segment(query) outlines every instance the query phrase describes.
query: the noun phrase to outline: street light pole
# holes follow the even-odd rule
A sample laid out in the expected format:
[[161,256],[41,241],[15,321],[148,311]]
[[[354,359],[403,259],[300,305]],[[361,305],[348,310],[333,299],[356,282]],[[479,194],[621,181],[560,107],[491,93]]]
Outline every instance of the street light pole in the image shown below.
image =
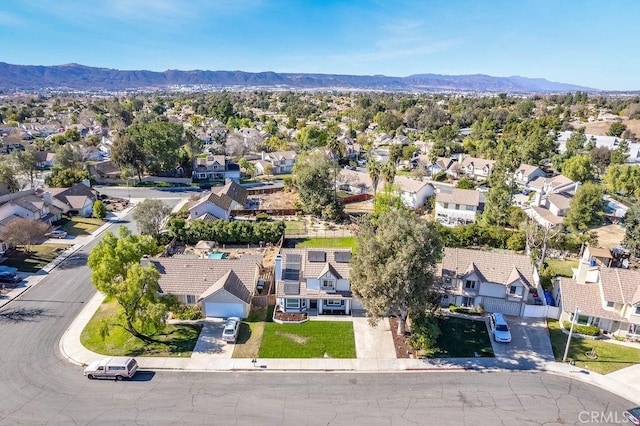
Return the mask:
[[566,346],[562,362],[566,362],[570,345],[570,343],[574,327],[575,321],[576,323],[578,313],[579,311],[578,307],[575,308],[574,316],[573,316],[570,328]]

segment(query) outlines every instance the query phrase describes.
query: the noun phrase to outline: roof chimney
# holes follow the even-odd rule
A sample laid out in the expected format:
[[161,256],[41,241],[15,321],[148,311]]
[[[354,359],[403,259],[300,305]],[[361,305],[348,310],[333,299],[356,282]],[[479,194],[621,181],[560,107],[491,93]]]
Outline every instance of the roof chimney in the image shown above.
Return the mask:
[[275,258],[275,265],[274,270],[275,278],[275,282],[282,280],[282,257],[279,253]]

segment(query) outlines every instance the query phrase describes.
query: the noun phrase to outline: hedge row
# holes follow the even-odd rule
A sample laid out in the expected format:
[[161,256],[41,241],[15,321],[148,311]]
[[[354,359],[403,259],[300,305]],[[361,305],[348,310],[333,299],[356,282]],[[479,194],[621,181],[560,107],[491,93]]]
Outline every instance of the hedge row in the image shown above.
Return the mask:
[[187,223],[184,219],[177,217],[173,217],[167,225],[170,235],[190,244],[195,244],[199,241],[215,241],[222,244],[241,244],[265,242],[277,243],[283,235],[286,226],[283,221],[273,222],[259,221],[261,222],[247,221],[226,221],[222,220],[210,221],[201,221],[197,220]]
[[[575,324],[572,332],[579,334],[589,336],[600,336],[600,330],[598,327],[592,326],[583,325]],[[563,326],[566,330],[570,330],[571,323],[567,321],[563,322]]]

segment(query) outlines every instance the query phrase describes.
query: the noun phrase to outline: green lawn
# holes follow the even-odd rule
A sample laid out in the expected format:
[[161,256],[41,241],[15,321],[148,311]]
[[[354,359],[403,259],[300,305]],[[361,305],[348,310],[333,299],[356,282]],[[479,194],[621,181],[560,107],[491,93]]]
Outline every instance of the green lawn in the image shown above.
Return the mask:
[[30,247],[31,252],[28,254],[21,250],[13,250],[8,253],[7,258],[3,263],[3,265],[18,268],[20,271],[30,273],[35,273],[55,259],[66,246],[53,244],[44,244],[40,245],[34,245]]
[[70,218],[64,217],[53,225],[58,226],[72,236],[84,236],[88,235],[96,230],[105,223],[103,220],[94,218],[85,218],[77,216],[74,216]]
[[259,351],[263,336],[265,321],[268,315],[273,314],[273,308],[252,307],[249,315],[241,324],[238,337],[235,346],[233,354],[233,358],[255,358],[259,356]]
[[[572,337],[571,343],[568,355],[567,360],[574,360],[579,368],[584,368],[602,374],[607,374],[632,365],[640,363],[640,349],[632,348],[601,340],[583,339]],[[556,361],[561,361],[564,353],[568,336],[563,333],[557,320],[549,319],[547,321],[552,345]],[[594,348],[598,359],[590,359],[585,355]]]
[[285,233],[288,234],[301,234],[305,233],[306,229],[305,222],[301,221],[285,221],[286,228],[285,229]]
[[457,317],[443,316],[437,318],[441,333],[436,342],[436,347],[430,355],[430,357],[439,358],[475,357],[476,352],[481,357],[493,357],[494,355],[490,339],[485,322],[481,321],[469,320]]
[[356,246],[356,237],[338,237],[336,238],[308,238],[300,239],[294,248],[324,248],[322,247],[331,248],[352,248],[355,252]]
[[555,278],[559,276],[571,278],[573,273],[571,268],[575,268],[579,265],[577,261],[570,261],[554,259],[546,259],[545,262],[548,266],[541,271],[541,278],[543,287],[547,290],[551,289]]
[[265,323],[262,341],[259,352],[259,358],[323,358],[326,353],[329,358],[356,358],[353,324],[349,321],[308,321],[301,324],[280,324],[272,322]]
[[198,324],[192,325],[167,325],[163,333],[151,336],[158,341],[148,344],[133,336],[120,327],[111,327],[110,334],[103,340],[99,333],[103,319],[109,321],[117,311],[117,303],[105,301],[96,312],[81,334],[81,342],[86,348],[99,354],[115,356],[135,356],[180,357],[186,358],[190,357],[202,327]]

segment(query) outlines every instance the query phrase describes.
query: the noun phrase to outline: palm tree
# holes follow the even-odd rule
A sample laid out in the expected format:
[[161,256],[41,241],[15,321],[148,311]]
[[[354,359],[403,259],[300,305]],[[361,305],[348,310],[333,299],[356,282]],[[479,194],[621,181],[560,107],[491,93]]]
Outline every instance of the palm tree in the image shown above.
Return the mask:
[[334,200],[337,200],[337,166],[340,159],[342,155],[343,144],[339,141],[337,139],[334,135],[329,135],[326,146],[331,153],[333,161],[334,167],[334,171],[333,175],[334,179]]
[[393,185],[396,173],[396,168],[394,163],[390,161],[389,161],[383,165],[381,169],[381,175],[388,185]]
[[377,191],[377,187],[379,183],[381,172],[381,164],[377,161],[372,159],[367,162],[367,171],[372,182],[374,193],[374,198]]

